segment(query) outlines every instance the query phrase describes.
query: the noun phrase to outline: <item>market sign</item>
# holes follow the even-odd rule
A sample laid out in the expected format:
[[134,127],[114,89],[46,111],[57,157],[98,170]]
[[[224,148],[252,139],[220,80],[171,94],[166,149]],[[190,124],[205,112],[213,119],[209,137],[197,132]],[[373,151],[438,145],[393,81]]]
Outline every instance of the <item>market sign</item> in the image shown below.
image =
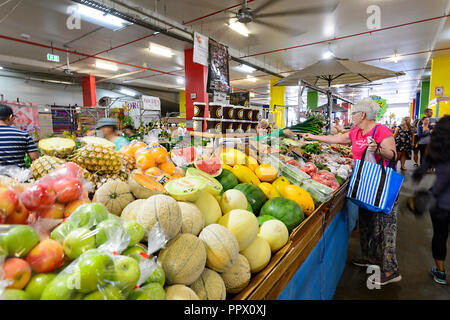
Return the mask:
[[148,110],[159,111],[161,110],[161,105],[160,98],[151,96],[142,95],[141,99],[142,103],[142,106],[144,110]]
[[206,66],[208,66],[208,46],[209,42],[208,41],[208,37],[207,37],[196,32],[194,34],[194,41],[193,58],[193,62],[196,63]]
[[55,62],[59,62],[60,60],[59,56],[57,55],[52,54],[48,53],[47,56],[47,60],[50,61]]

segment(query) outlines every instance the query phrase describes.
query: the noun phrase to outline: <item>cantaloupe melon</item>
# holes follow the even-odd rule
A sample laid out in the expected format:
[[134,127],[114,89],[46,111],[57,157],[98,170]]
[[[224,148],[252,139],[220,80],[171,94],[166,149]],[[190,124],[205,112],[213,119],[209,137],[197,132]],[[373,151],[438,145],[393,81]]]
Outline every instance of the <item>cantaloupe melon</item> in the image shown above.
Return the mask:
[[123,210],[120,216],[123,219],[136,221],[137,214],[143,204],[145,200],[146,199],[138,199],[128,204]]
[[226,271],[220,274],[224,282],[228,294],[234,294],[238,293],[244,289],[249,283],[251,278],[251,272],[250,265],[246,257],[239,253],[238,257],[232,267]]
[[226,228],[233,233],[237,240],[239,244],[239,251],[245,250],[255,239],[257,235],[258,231],[258,220],[254,214],[246,210],[237,209],[231,211],[219,219],[218,223]]
[[196,293],[200,300],[225,300],[226,296],[226,288],[223,280],[220,275],[216,272],[206,267],[201,275],[190,287]]
[[288,241],[289,237],[289,233],[287,228],[285,224],[279,220],[273,219],[275,220],[269,220],[264,222],[259,229],[258,235],[268,242],[272,253],[278,250],[284,246]]
[[181,233],[189,233],[197,236],[204,227],[205,222],[204,216],[196,205],[192,203],[186,202],[178,202],[181,212],[182,218],[182,222]]
[[205,244],[207,256],[206,266],[218,272],[223,272],[230,268],[238,257],[239,251],[239,245],[234,235],[226,228],[218,224],[211,224],[203,229],[199,235],[199,237]]
[[166,248],[162,249],[158,255],[158,259],[165,273],[167,284],[182,284],[189,285],[196,281],[204,270],[207,256],[204,242],[194,235],[185,233],[178,235],[167,243]]
[[157,221],[158,221],[167,238],[170,239],[177,235],[180,232],[182,223],[181,212],[178,203],[172,197],[165,195],[154,195],[144,201],[136,217],[136,221],[139,223],[149,232]]
[[269,245],[266,240],[259,236],[257,236],[253,243],[247,248],[240,253],[245,256],[250,264],[250,268],[252,273],[256,273],[260,271],[267,266],[271,258],[271,249]]
[[190,288],[184,285],[182,285],[176,284],[178,285],[174,285],[167,287],[166,292],[166,299],[169,300],[200,300],[196,293]]
[[151,177],[145,174],[135,171],[129,176],[128,183],[131,191],[137,199],[146,199],[154,195],[166,193],[166,192],[163,186]]
[[119,180],[110,180],[101,186],[95,193],[93,198],[93,202],[97,202],[103,204],[107,208],[109,212],[118,216],[122,213],[123,209],[130,203],[135,200],[135,199],[130,190],[128,184]]
[[205,219],[205,226],[216,223],[222,215],[222,212],[219,204],[215,197],[210,194],[209,192],[203,191],[197,200],[194,202],[199,209],[202,213]]

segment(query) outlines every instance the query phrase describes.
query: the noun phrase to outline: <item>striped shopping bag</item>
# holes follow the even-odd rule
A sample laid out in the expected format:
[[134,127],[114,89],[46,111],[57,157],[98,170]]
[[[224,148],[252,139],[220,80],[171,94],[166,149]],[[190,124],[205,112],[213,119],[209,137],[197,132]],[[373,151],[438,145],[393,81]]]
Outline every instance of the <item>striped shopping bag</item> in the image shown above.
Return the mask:
[[355,161],[354,170],[349,184],[349,188],[347,192],[347,197],[357,205],[371,211],[389,214],[391,211],[397,199],[404,177],[400,174],[390,167],[384,167],[382,159],[380,163],[376,163],[365,161],[367,148],[361,159]]

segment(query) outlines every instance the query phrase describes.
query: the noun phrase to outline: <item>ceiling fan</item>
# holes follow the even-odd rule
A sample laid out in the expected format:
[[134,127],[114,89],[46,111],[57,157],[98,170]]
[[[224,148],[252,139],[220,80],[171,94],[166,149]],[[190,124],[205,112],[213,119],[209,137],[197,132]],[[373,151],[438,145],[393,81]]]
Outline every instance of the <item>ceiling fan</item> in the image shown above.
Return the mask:
[[333,13],[339,4],[339,1],[334,1],[323,4],[318,4],[304,8],[281,11],[267,11],[268,8],[284,0],[267,0],[259,6],[254,9],[248,7],[247,0],[243,0],[241,7],[237,12],[230,10],[225,12],[233,13],[233,16],[226,17],[222,17],[218,19],[211,19],[207,21],[210,22],[222,19],[234,19],[235,21],[246,25],[252,23],[262,25],[275,30],[281,32],[291,35],[298,35],[304,33],[297,28],[291,28],[261,19],[272,18],[282,18],[290,16],[296,16],[312,14]]

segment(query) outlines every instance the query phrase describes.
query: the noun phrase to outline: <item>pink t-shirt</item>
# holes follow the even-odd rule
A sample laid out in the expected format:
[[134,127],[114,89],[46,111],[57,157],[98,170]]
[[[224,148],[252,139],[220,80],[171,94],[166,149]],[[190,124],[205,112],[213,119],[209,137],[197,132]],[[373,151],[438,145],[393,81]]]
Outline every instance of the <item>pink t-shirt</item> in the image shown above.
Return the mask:
[[[367,138],[372,135],[376,127],[377,129],[374,136],[374,140],[379,144],[387,137],[393,136],[392,130],[383,125],[378,124],[371,130],[364,135],[362,135],[362,131],[359,127],[355,126],[349,131],[349,137],[352,142],[352,151],[354,160],[360,160],[366,149],[368,144]],[[388,165],[388,161],[384,161],[384,166]],[[376,157],[379,162],[380,158],[377,154]]]

